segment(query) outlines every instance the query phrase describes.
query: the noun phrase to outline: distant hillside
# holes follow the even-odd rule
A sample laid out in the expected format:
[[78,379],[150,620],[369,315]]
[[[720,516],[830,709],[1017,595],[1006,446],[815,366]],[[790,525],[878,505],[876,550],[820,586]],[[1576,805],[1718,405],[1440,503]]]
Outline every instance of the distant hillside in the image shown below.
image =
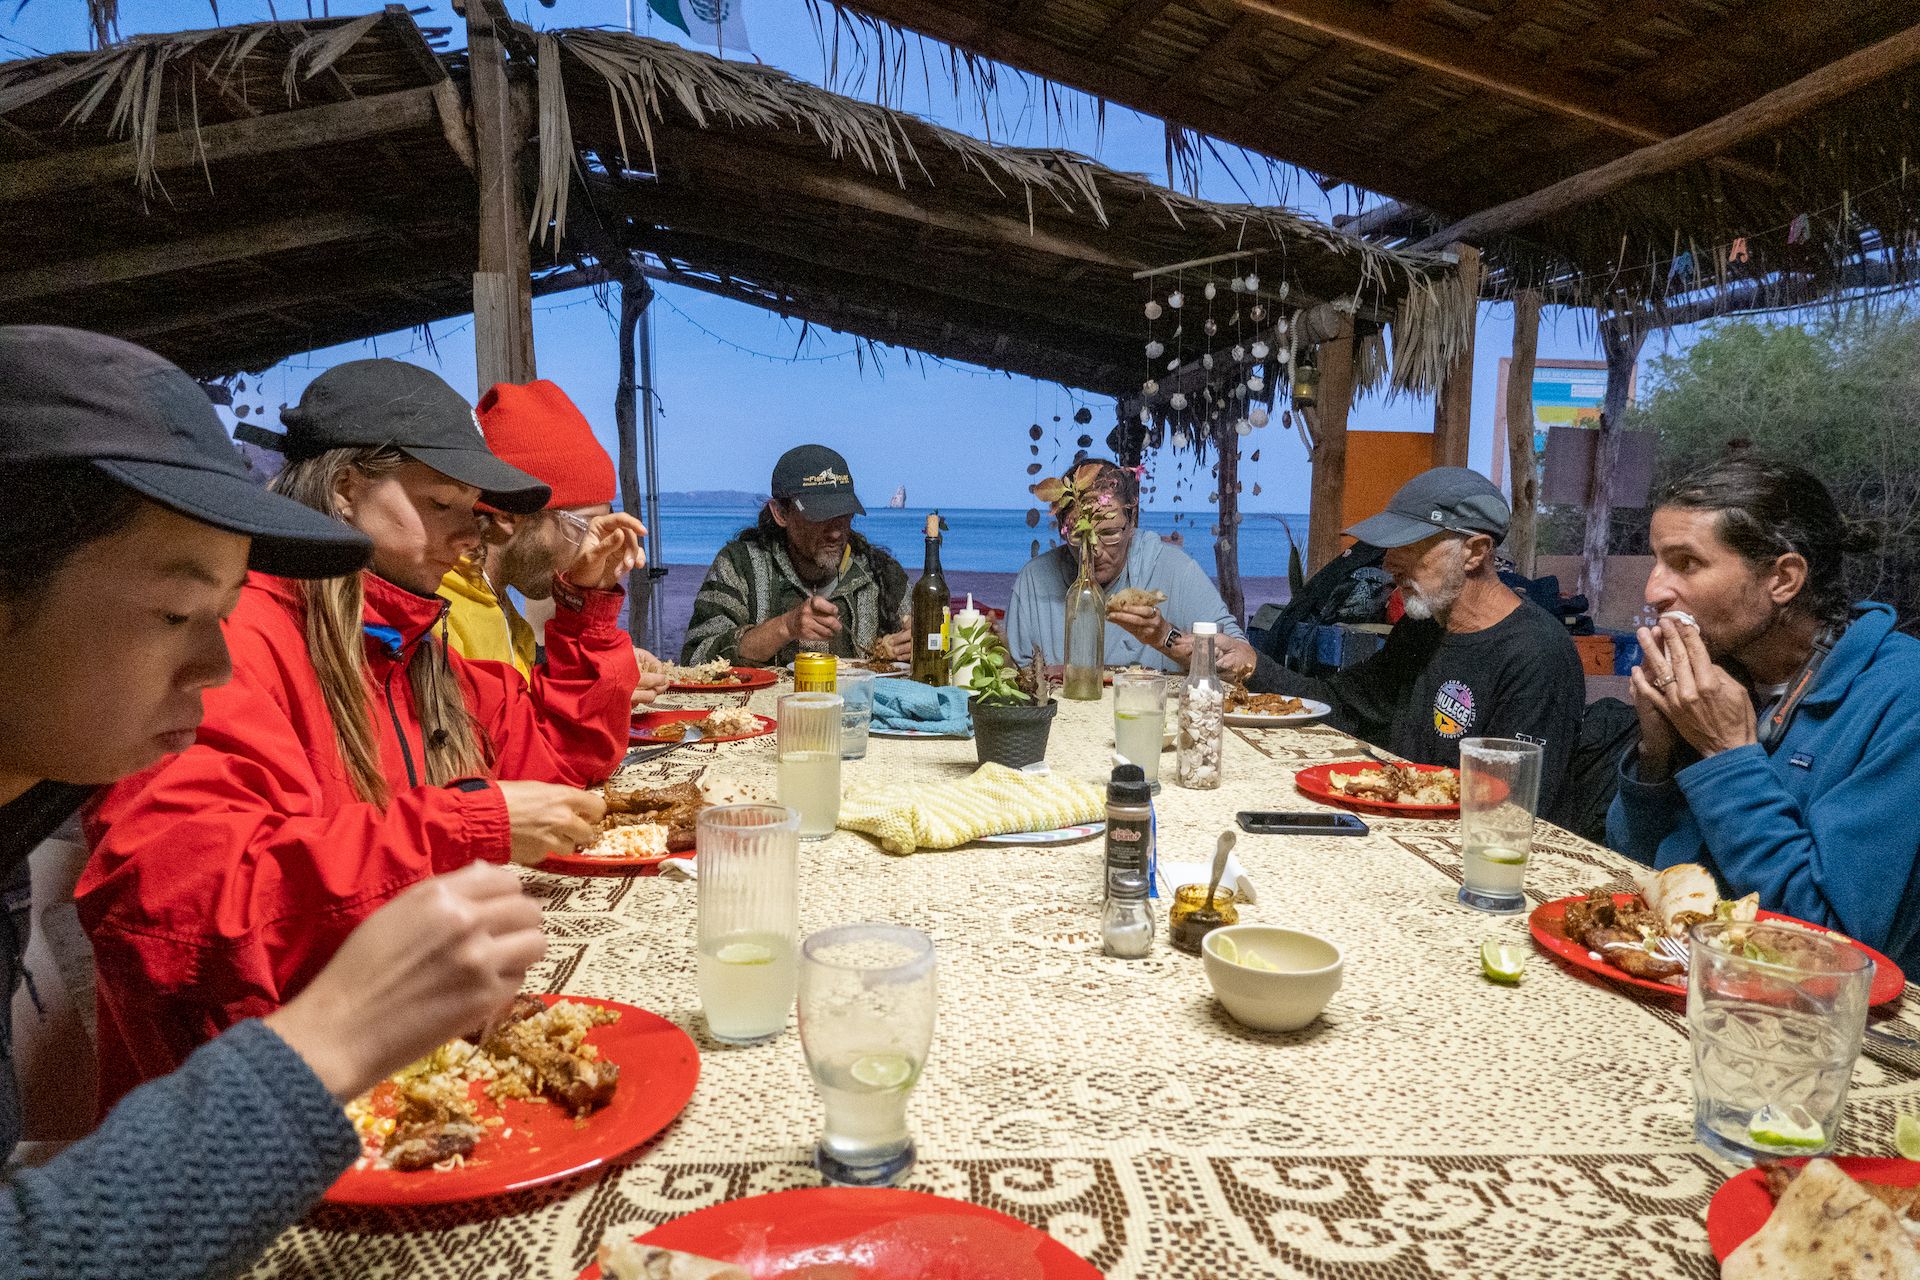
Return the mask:
[[695,491],[664,492],[659,495],[660,505],[664,507],[759,507],[767,501],[767,495],[733,490],[699,490]]

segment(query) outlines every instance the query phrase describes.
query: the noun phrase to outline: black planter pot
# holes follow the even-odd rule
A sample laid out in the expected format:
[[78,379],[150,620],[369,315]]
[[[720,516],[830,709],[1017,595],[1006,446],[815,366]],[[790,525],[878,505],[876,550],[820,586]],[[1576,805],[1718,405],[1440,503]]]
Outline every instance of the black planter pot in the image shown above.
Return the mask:
[[980,763],[996,763],[1018,769],[1044,760],[1051,723],[1057,711],[1058,703],[1051,700],[1042,706],[1026,705],[998,706],[980,704],[976,699],[971,708],[975,736],[977,757]]

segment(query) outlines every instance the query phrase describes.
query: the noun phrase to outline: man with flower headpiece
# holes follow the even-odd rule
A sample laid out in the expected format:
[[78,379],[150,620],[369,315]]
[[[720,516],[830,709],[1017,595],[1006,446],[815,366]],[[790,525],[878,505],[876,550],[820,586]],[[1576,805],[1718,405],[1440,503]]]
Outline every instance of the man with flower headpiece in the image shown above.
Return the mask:
[[1184,672],[1192,652],[1191,628],[1198,620],[1216,623],[1220,630],[1219,666],[1228,675],[1251,673],[1257,659],[1241,627],[1204,571],[1182,550],[1138,527],[1138,478],[1134,471],[1098,458],[1081,463],[1068,476],[1035,484],[1034,494],[1049,502],[1063,545],[1031,560],[1016,577],[1006,623],[1008,647],[1022,657],[1038,645],[1048,663],[1065,662],[1065,600],[1079,570],[1073,549],[1074,529],[1084,515],[1091,523],[1091,573],[1108,597],[1105,655],[1108,663]]

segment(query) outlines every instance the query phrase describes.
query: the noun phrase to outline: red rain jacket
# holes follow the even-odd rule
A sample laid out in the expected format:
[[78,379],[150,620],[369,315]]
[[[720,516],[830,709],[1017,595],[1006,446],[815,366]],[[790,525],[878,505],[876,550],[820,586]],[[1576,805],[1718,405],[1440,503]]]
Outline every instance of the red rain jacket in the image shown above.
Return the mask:
[[405,663],[441,620],[446,601],[415,595],[367,572],[364,580],[367,683],[390,801],[384,810],[359,799],[347,776],[303,632],[304,609],[296,582],[254,573],[225,629],[235,669],[231,683],[209,691],[195,746],[108,789],[86,819],[93,854],[75,894],[96,953],[101,1112],[129,1088],[178,1068],[193,1049],[241,1020],[272,1011],[301,990],[363,919],[410,884],[477,860],[508,861],[511,836],[505,802],[491,779],[537,780],[587,787],[604,781],[626,750],[637,667],[630,640],[618,623],[622,591],[588,591],[560,605],[547,630],[547,660],[530,685],[508,664],[450,657],[490,762],[487,779],[437,787],[418,782],[425,750]]

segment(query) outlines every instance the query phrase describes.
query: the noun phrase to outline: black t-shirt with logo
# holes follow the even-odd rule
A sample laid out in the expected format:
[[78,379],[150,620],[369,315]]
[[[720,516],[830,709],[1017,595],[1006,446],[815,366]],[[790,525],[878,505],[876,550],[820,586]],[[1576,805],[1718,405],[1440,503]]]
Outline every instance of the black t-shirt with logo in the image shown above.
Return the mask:
[[1393,628],[1381,652],[1365,662],[1320,681],[1291,672],[1263,657],[1249,688],[1323,700],[1333,707],[1331,723],[1411,761],[1458,767],[1460,740],[1469,737],[1506,737],[1538,742],[1543,748],[1539,813],[1550,813],[1575,742],[1585,703],[1585,680],[1576,646],[1564,625],[1538,606],[1526,601],[1494,626],[1477,632],[1453,635],[1433,620],[1404,620]]

